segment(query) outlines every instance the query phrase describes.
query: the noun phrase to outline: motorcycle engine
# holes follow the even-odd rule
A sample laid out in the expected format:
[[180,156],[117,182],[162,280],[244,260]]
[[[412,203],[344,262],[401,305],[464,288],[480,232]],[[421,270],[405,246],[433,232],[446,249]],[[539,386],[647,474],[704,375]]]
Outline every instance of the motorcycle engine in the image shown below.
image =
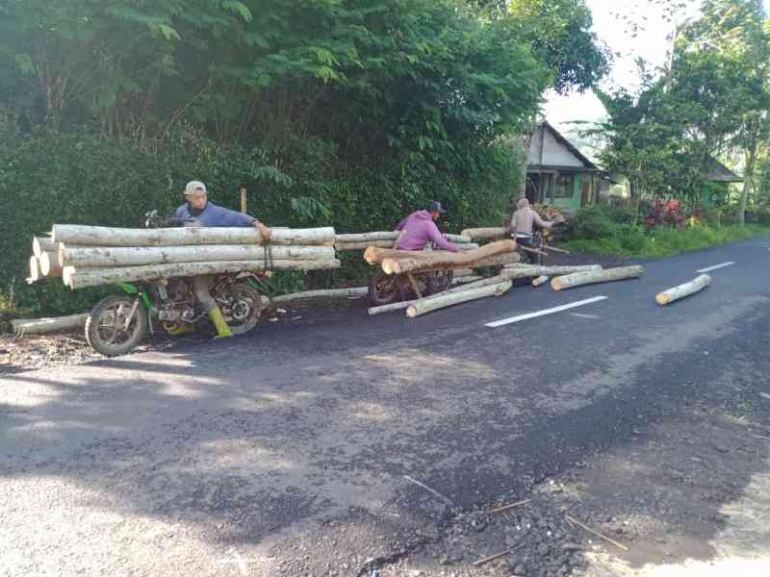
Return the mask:
[[167,283],[158,285],[156,287],[158,298],[156,304],[158,320],[165,323],[172,322],[192,322],[196,319],[195,300],[190,284],[181,279],[171,279]]

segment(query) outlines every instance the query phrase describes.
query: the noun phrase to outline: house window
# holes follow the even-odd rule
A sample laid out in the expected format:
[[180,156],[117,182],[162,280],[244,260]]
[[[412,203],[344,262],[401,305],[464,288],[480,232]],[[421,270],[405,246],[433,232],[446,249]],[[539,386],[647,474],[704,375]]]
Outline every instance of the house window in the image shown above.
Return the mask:
[[554,198],[572,198],[573,194],[573,175],[560,175],[555,179],[553,193]]

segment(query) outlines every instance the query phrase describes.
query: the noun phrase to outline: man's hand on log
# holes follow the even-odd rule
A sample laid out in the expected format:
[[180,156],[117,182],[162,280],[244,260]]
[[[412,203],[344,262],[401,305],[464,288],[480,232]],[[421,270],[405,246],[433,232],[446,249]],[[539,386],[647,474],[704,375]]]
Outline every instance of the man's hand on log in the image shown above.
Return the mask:
[[270,240],[272,232],[270,228],[269,228],[259,221],[255,219],[254,224],[255,228],[257,229],[265,240]]

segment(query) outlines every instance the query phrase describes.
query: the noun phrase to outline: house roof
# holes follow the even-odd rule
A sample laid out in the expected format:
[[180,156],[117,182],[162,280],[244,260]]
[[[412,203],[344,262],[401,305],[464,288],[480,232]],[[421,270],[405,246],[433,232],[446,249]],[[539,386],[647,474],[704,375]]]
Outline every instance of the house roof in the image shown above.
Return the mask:
[[[599,170],[597,166],[593,163],[547,121],[543,121],[531,141],[530,146],[528,168],[541,170],[550,168],[562,170],[589,171]],[[546,151],[547,143],[553,143],[562,147],[562,151],[556,150],[553,146]]]
[[708,175],[708,180],[714,182],[729,182],[727,183],[743,182],[743,178],[738,175],[727,167],[717,159],[711,157],[709,158]]

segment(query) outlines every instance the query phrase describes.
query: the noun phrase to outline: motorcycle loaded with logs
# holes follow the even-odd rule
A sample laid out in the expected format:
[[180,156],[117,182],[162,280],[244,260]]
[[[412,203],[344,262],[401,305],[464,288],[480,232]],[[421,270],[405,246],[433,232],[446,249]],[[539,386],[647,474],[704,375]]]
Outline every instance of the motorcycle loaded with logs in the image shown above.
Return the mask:
[[[124,293],[105,297],[91,311],[86,321],[85,336],[91,347],[101,354],[112,357],[126,354],[139,344],[147,334],[154,335],[158,330],[173,335],[186,334],[211,325],[203,305],[195,295],[193,277],[178,277],[137,283],[119,283]],[[247,272],[212,275],[209,293],[221,310],[233,335],[241,335],[253,329],[259,321],[263,306],[262,298],[257,288],[263,275]],[[146,215],[145,227],[152,228],[185,225],[178,219],[159,219],[155,211]]]

